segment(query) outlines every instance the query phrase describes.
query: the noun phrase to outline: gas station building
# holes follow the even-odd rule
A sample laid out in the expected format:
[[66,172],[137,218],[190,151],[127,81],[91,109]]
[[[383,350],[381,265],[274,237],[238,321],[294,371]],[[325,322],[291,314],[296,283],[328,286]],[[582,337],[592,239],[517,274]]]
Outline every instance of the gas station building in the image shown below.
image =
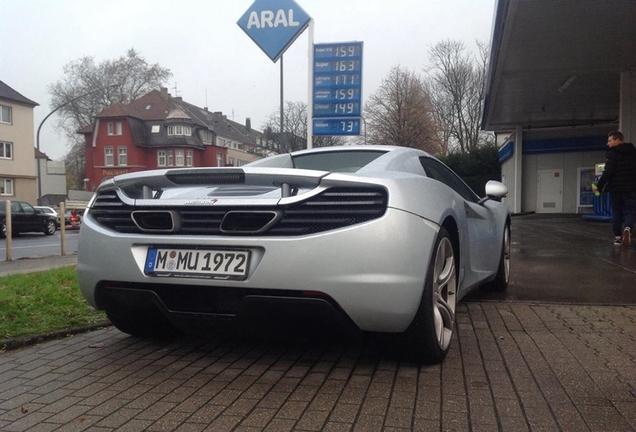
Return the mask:
[[632,0],[498,0],[495,9],[482,127],[495,132],[499,146],[499,158],[502,168],[502,181],[510,188],[506,202],[513,213],[531,212],[544,213],[592,213],[593,196],[590,185],[595,175],[595,166],[604,162],[608,131],[620,130],[628,143],[636,141],[636,2]]

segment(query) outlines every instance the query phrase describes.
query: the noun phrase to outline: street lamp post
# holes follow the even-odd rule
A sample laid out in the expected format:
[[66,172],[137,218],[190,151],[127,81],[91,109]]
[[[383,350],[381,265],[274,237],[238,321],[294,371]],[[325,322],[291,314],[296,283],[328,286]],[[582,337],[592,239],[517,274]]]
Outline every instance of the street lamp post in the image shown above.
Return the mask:
[[360,116],[361,119],[363,123],[364,127],[364,143],[366,146],[367,142],[367,127],[365,118],[362,116]]
[[[88,95],[104,90],[104,88],[99,88],[89,92],[84,93],[65,102],[53,109],[41,122],[38,127],[36,135],[36,147],[39,153],[40,149],[40,132],[43,125],[48,118],[57,111],[72,102]],[[37,165],[37,201],[38,205],[41,205],[41,174],[40,161],[38,158]],[[117,84],[106,87],[107,88],[116,87]]]

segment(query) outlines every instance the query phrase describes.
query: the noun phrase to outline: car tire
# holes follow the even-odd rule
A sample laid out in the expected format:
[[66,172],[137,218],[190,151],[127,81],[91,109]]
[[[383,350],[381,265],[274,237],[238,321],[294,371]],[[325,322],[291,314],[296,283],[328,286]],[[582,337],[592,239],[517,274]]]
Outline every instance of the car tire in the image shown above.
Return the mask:
[[49,221],[46,221],[44,229],[44,234],[48,236],[53,235],[56,231],[56,222],[52,220],[47,220]]
[[504,230],[501,254],[497,273],[494,279],[483,287],[485,291],[496,292],[502,292],[506,290],[509,284],[510,274],[510,246],[511,242],[510,231],[510,226],[507,224]]
[[170,323],[170,322],[160,315],[129,311],[126,316],[119,315],[106,311],[106,314],[111,323],[118,329],[123,332],[139,338],[160,339],[170,338],[182,332]]
[[[3,221],[1,224],[0,231],[0,237],[2,238],[6,238],[7,229],[6,222],[7,221]],[[20,233],[16,231],[14,227],[12,233],[12,238],[15,237],[17,237],[19,234]]]
[[447,355],[454,330],[456,314],[457,294],[457,253],[447,229],[441,228],[433,250],[433,255],[427,271],[423,293],[416,316],[406,332],[402,334],[401,349],[403,354],[419,363],[433,364],[440,363]]

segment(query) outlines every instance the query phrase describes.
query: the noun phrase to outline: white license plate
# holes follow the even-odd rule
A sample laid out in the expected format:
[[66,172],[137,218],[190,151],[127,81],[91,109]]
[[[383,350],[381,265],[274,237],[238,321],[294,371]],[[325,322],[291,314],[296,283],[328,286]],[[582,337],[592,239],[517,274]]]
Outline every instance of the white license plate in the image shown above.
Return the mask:
[[246,250],[190,249],[149,247],[145,267],[145,274],[154,276],[209,279],[242,280],[246,278],[249,263],[250,251]]

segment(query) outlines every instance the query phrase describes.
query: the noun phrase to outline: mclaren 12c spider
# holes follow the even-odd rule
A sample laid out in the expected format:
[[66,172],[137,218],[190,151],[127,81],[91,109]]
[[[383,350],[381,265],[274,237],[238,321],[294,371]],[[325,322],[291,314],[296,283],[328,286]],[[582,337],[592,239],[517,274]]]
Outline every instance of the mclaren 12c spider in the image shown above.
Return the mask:
[[483,285],[498,291],[507,288],[510,271],[510,218],[508,208],[501,201],[508,191],[504,184],[489,180],[482,199],[438,159],[420,150],[393,146],[345,146],[313,149],[267,157],[240,167],[165,169],[124,174],[105,181],[98,187],[83,217],[79,239],[78,272],[81,289],[89,304],[104,311],[119,330],[140,337],[158,337],[222,326],[260,330],[275,322],[279,327],[341,329],[361,334],[378,333],[396,342],[398,347],[418,362],[439,363],[446,357],[455,326],[457,302],[471,290]]

